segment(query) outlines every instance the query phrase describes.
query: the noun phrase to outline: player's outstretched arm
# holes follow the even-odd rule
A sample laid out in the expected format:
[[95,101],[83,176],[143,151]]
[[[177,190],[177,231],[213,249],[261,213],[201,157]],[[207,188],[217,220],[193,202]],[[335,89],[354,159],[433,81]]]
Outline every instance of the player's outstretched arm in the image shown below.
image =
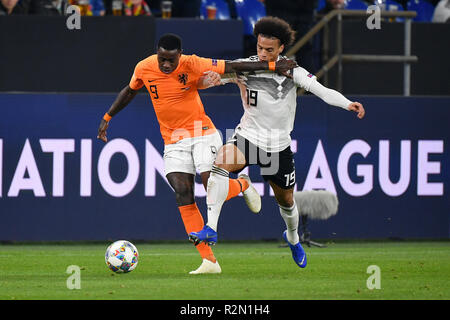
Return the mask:
[[129,104],[137,94],[138,90],[133,90],[128,85],[122,89],[108,111],[104,116],[101,121],[98,131],[97,138],[107,143],[107,135],[106,131],[109,125],[110,119]]
[[321,84],[317,81],[313,81],[310,86],[309,91],[320,98],[327,103],[331,105],[341,107],[348,110],[353,111],[357,113],[357,117],[361,119],[365,116],[365,110],[362,104],[358,102],[353,102],[349,100],[339,92],[335,90],[326,87]]
[[297,67],[297,63],[295,61],[287,59],[281,59],[275,62],[259,61],[254,62],[252,61],[225,61],[225,73],[248,72],[252,71],[267,70],[271,70],[276,72],[287,77],[292,78],[292,75],[288,73],[293,68]]

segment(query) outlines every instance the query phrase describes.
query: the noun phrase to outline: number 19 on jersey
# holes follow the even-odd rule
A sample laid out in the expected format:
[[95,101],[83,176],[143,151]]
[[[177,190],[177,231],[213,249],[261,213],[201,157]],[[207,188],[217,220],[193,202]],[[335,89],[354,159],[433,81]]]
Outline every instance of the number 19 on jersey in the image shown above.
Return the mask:
[[257,106],[258,91],[254,90],[246,89],[247,93],[247,105],[255,107]]

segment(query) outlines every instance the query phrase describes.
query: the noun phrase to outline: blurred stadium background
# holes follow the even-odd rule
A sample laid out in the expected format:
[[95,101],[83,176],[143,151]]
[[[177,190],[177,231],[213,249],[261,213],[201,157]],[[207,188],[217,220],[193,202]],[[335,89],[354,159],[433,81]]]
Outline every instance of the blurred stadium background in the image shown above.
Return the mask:
[[[319,76],[321,82],[364,104],[367,118],[359,122],[353,114],[328,106],[319,99],[304,92],[299,92],[295,129],[292,134],[297,172],[297,190],[325,189],[337,194],[339,201],[338,214],[325,221],[309,220],[303,231],[310,232],[313,239],[450,239],[450,204],[448,190],[450,179],[449,129],[450,109],[450,23],[435,22],[450,9],[449,1],[410,0],[401,2],[387,1],[284,1],[232,0],[172,1],[172,14],[163,18],[160,1],[147,1],[148,9],[139,6],[144,14],[135,17],[131,2],[96,1],[92,3],[56,1],[1,0],[0,31],[0,211],[1,223],[0,242],[107,240],[185,240],[186,236],[175,202],[174,194],[163,177],[163,144],[149,97],[144,91],[112,121],[108,132],[110,141],[106,145],[96,139],[98,124],[120,90],[128,83],[137,62],[155,52],[155,42],[165,32],[175,32],[183,38],[184,53],[214,58],[235,59],[255,53],[255,40],[251,34],[253,25],[260,16],[277,15],[289,21],[298,32],[298,43],[287,50],[287,56],[296,57],[299,64]],[[219,233],[222,240],[256,240],[279,239],[284,227],[275,201],[255,167],[248,172],[263,197],[263,209],[259,216],[250,215],[242,199],[235,199],[224,206]],[[201,91],[205,109],[225,138],[239,121],[242,111],[237,87],[229,85]],[[83,8],[79,28],[70,29],[65,9],[71,3]],[[381,28],[369,29],[366,10],[372,4],[381,9]],[[197,202],[205,213],[205,193],[198,179]],[[208,18],[209,5],[216,6],[215,19]]]

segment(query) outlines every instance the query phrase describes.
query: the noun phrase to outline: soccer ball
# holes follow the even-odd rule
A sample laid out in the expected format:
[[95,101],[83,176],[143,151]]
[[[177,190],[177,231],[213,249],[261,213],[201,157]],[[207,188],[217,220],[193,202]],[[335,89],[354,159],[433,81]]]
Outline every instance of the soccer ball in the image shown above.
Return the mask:
[[118,240],[110,245],[107,249],[105,255],[105,261],[108,267],[113,271],[117,273],[127,273],[133,271],[136,267],[138,263],[139,254],[137,249],[131,242],[124,240]]

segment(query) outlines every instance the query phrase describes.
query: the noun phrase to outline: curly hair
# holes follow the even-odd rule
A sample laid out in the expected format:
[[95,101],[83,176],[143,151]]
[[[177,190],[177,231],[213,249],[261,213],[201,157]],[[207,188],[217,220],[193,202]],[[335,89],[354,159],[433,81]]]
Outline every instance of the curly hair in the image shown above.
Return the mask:
[[294,42],[295,38],[295,31],[291,27],[286,21],[276,17],[268,16],[264,17],[257,21],[254,27],[254,34],[257,39],[259,34],[260,35],[271,38],[276,38],[280,41],[280,45],[289,46]]

